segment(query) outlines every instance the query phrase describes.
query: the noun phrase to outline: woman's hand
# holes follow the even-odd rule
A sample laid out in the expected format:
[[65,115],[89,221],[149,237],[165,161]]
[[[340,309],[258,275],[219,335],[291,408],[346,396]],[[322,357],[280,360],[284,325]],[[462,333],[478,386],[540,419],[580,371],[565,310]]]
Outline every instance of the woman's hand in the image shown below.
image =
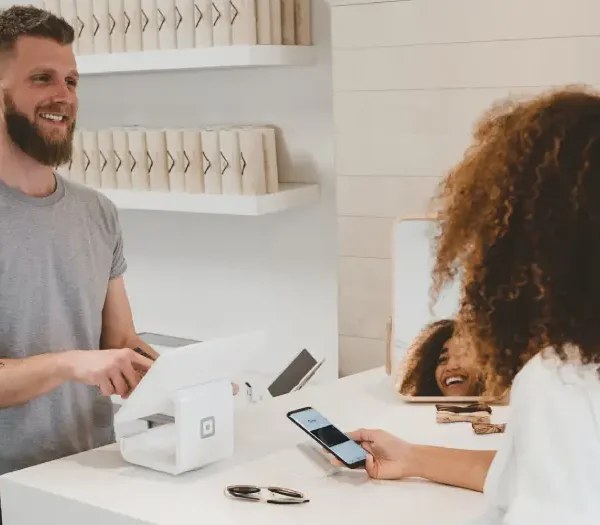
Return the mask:
[[[368,430],[363,429],[348,433],[348,437],[361,445],[367,453],[365,469],[370,477],[383,480],[395,480],[411,477],[423,478],[441,484],[459,487],[482,492],[489,468],[495,456],[496,451],[454,449],[439,447],[410,444],[382,430]],[[336,459],[331,462],[339,467],[344,465]]]
[[[411,477],[411,466],[413,455],[413,446],[406,442],[382,430],[375,430],[362,429],[348,433],[348,437],[361,445],[367,453],[365,469],[371,478],[385,480],[393,480]],[[343,466],[335,457],[331,462],[338,466]]]

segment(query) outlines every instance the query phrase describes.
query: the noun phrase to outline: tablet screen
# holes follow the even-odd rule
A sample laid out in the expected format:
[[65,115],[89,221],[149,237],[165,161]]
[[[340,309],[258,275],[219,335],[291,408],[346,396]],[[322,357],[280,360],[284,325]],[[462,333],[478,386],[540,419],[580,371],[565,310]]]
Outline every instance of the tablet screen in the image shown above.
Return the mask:
[[286,368],[273,382],[268,388],[269,393],[274,397],[289,393],[317,364],[316,359],[304,348]]

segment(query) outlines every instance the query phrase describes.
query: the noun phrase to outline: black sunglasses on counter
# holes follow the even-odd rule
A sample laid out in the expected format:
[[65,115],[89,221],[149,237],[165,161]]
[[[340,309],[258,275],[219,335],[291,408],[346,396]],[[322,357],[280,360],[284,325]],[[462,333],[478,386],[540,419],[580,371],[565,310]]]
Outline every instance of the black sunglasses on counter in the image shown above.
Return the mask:
[[264,487],[252,485],[230,485],[225,488],[225,495],[231,498],[249,501],[276,504],[300,504],[310,502],[303,493],[290,489],[280,487],[270,486]]

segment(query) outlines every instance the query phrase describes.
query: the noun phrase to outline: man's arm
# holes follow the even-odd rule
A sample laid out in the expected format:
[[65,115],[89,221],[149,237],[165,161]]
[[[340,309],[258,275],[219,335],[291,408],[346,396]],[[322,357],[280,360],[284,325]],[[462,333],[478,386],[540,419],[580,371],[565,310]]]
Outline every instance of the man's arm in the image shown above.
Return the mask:
[[482,492],[489,469],[496,453],[496,451],[451,449],[418,445],[412,445],[410,476],[423,478],[437,483],[459,487],[476,491]]
[[[145,359],[132,356],[123,351],[114,351],[109,354],[95,355],[89,351],[69,350],[60,352],[52,352],[21,359],[0,358],[0,409],[23,404],[31,400],[49,393],[67,381],[74,380],[88,384],[97,384],[106,396],[115,388],[126,393],[128,384],[135,386],[139,379],[129,364],[134,361],[144,369],[148,367]],[[103,312],[103,322],[102,345],[103,349],[125,349],[139,347],[154,358],[158,356],[156,352],[137,337],[122,277],[110,282]]]
[[48,353],[21,359],[0,359],[0,409],[23,404],[31,400],[48,393],[69,379],[69,369],[65,353]]
[[136,332],[131,309],[123,277],[122,276],[108,282],[108,288],[103,310],[102,325],[102,348],[139,348],[156,360],[159,355],[157,352],[139,338]]

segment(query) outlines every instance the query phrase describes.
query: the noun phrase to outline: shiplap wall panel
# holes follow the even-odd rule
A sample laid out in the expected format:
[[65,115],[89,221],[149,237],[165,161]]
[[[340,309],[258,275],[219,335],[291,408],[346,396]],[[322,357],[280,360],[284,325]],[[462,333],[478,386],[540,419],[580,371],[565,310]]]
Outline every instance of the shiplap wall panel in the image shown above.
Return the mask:
[[338,253],[340,256],[355,257],[364,257],[386,259],[391,258],[391,243],[392,229],[395,219],[389,218],[338,216]]
[[393,2],[371,3],[333,8],[333,29],[332,33],[333,47],[337,49],[487,41],[532,39],[589,35],[600,35],[600,2],[596,0],[544,0],[544,2],[527,0],[414,0]]
[[430,199],[434,194],[440,182],[440,177],[405,177],[391,176],[387,177],[365,176],[339,176],[337,180],[337,209],[340,216],[395,218],[402,215],[421,215],[429,212]]
[[474,124],[491,105],[508,97],[514,98],[529,97],[539,92],[539,88],[492,88],[486,89],[421,90],[415,91],[407,90],[382,91],[351,91],[335,93],[334,110],[337,134],[343,134],[351,130],[363,128],[380,133],[426,134],[455,133],[457,129],[468,132],[473,129]]
[[399,133],[389,134],[365,131],[345,134],[338,137],[336,143],[340,156],[336,162],[337,175],[355,175],[438,176],[445,175],[449,167],[457,163],[471,141],[470,133],[442,134],[403,134]]
[[336,169],[339,175],[442,176],[462,158],[465,150],[471,142],[475,125],[484,112],[496,102],[511,96],[517,97],[530,95],[538,90],[501,88],[481,90],[403,91],[372,92],[368,91],[338,93],[335,100],[334,112],[337,125],[336,142]]
[[518,41],[499,41],[421,46],[383,47],[333,51],[333,82],[335,91],[375,91],[421,89],[444,89],[547,86],[574,83],[600,84],[600,70],[597,66],[600,49],[600,37],[577,37]]
[[350,375],[374,368],[383,364],[385,359],[385,342],[381,339],[373,339],[360,337],[341,336],[339,338],[340,357],[339,360],[340,376]]
[[341,335],[365,337],[370,338],[383,338],[385,334],[386,322],[391,308],[392,290],[392,275],[390,259],[381,259],[358,257],[345,257],[341,259],[338,267],[339,275],[339,330]]

